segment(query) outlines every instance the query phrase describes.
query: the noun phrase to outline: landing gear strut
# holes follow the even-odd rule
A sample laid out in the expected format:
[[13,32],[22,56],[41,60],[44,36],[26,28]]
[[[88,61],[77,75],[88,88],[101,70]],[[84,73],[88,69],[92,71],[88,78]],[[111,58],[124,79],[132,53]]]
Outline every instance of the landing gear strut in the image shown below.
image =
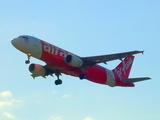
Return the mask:
[[55,85],[61,85],[62,84],[62,80],[60,78],[59,80],[59,75],[61,75],[61,73],[57,71],[55,74],[56,75],[58,79],[56,80],[55,81]]
[[30,59],[31,55],[30,53],[27,54],[28,60],[25,61],[26,64],[29,64],[30,63]]

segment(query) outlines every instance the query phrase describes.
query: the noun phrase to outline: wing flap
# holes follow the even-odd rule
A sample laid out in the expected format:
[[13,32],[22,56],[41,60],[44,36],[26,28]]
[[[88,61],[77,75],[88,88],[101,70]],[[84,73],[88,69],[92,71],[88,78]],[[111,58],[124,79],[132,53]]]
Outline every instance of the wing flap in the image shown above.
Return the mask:
[[121,80],[125,83],[132,83],[142,81],[152,79],[148,77],[143,77],[141,78],[133,78],[123,79]]

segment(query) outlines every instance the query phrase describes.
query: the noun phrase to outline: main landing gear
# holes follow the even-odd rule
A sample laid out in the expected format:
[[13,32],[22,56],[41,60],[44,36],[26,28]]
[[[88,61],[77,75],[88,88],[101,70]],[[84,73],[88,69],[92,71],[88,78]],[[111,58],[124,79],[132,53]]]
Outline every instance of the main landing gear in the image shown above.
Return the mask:
[[81,74],[79,77],[79,79],[84,80],[82,79],[86,79],[86,74]]
[[58,71],[56,71],[55,75],[56,75],[58,79],[56,80],[55,81],[55,85],[61,85],[62,84],[62,80],[60,78],[59,80],[59,75],[60,75],[62,74]]
[[29,64],[30,63],[30,59],[31,55],[30,53],[27,54],[28,60],[25,61],[26,64]]

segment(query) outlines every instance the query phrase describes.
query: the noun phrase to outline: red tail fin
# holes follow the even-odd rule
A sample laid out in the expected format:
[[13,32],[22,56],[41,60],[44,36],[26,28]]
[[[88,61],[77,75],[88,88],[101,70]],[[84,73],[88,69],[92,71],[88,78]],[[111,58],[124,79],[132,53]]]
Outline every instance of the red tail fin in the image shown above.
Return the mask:
[[127,56],[113,71],[116,77],[120,79],[128,78],[129,76],[132,65],[134,58],[134,56]]

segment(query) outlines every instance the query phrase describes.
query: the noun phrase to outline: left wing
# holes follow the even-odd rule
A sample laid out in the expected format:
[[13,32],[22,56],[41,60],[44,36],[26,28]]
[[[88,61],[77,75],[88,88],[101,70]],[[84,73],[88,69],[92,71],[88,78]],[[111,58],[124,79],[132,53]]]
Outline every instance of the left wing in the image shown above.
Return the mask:
[[122,58],[126,58],[124,57],[135,54],[142,53],[142,55],[144,51],[129,51],[131,52],[127,52],[112,54],[106,55],[96,56],[86,57],[82,57],[80,58],[84,61],[84,65],[87,66],[92,66],[98,63],[105,63],[106,65],[106,62],[118,59],[122,60]]

